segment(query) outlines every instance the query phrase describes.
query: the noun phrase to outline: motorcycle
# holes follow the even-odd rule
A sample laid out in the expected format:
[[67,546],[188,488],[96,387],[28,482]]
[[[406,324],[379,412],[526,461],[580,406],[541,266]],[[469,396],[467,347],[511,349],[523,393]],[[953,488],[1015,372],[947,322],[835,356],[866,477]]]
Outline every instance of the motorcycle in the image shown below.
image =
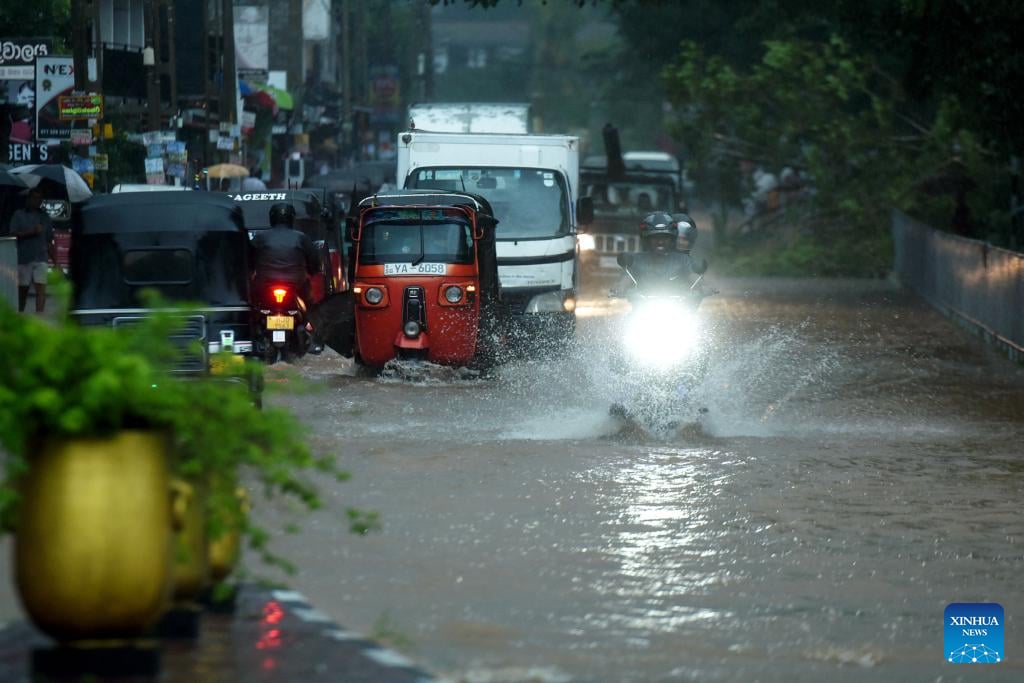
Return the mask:
[[[687,290],[676,286],[666,291],[651,291],[636,287],[624,297],[630,301],[632,309],[624,321],[619,342],[613,349],[612,367],[616,385],[616,397],[609,410],[610,415],[646,432],[664,432],[674,430],[684,423],[697,420],[707,410],[693,405],[694,393],[705,375],[708,361],[708,349],[698,310],[701,300],[716,291],[699,289],[702,273]],[[636,285],[636,280],[625,265],[626,272]],[[624,296],[613,292],[612,297]]]
[[259,353],[269,365],[280,359],[286,362],[301,357],[310,350],[311,340],[307,322],[307,311],[305,302],[299,295],[296,287],[293,283],[271,282],[260,287],[256,294],[260,330]]

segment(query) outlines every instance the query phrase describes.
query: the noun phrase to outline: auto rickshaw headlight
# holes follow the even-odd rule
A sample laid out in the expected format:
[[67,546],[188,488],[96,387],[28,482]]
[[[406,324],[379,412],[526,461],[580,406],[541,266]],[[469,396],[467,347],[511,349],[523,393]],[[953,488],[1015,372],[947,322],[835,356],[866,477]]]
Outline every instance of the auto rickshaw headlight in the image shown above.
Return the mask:
[[383,292],[381,289],[375,287],[371,287],[365,290],[365,300],[372,305],[376,305],[382,302],[384,297]]
[[410,338],[415,338],[419,336],[420,332],[420,326],[418,322],[414,320],[409,320],[411,321],[406,322],[403,328],[404,335]]
[[451,285],[446,288],[444,294],[445,298],[449,303],[454,304],[458,303],[463,298],[463,291],[459,286]]

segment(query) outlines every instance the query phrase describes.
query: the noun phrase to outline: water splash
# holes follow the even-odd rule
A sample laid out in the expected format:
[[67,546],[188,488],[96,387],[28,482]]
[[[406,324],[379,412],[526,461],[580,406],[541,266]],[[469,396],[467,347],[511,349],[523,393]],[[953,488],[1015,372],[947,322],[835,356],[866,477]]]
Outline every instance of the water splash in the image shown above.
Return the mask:
[[770,436],[792,431],[794,424],[806,422],[804,417],[794,417],[791,404],[795,399],[832,391],[834,374],[843,364],[842,354],[811,340],[805,334],[807,322],[795,328],[772,327],[758,338],[735,345],[719,340],[707,373],[694,392],[694,400],[708,408],[706,427],[713,436]]

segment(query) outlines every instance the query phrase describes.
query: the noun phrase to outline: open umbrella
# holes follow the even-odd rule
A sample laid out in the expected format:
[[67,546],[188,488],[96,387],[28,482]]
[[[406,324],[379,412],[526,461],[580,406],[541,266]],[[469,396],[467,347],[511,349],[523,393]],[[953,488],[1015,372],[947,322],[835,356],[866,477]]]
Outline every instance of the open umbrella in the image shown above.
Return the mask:
[[0,170],[0,188],[13,188],[24,189],[28,186],[21,178],[5,170]]
[[36,164],[22,166],[12,169],[11,173],[20,177],[28,187],[35,187],[44,179],[48,180],[65,187],[68,201],[72,203],[82,202],[92,197],[92,192],[83,178],[72,169],[58,164]]
[[241,165],[225,163],[210,166],[207,171],[209,178],[237,178],[248,177],[250,174],[248,169]]

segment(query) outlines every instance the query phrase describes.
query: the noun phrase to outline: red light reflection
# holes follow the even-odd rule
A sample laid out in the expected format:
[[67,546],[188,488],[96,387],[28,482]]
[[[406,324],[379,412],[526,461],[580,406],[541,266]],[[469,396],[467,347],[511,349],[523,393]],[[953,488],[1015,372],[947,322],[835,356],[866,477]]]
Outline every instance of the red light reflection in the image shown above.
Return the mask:
[[270,601],[264,606],[263,613],[263,623],[274,625],[278,624],[283,618],[285,613],[278,602],[274,601]]
[[[286,614],[280,604],[274,601],[270,601],[264,607],[260,626],[261,634],[256,644],[256,650],[267,650],[279,648],[282,643],[282,631],[278,626]],[[264,668],[274,668],[275,664],[273,658],[266,658],[263,663]]]

